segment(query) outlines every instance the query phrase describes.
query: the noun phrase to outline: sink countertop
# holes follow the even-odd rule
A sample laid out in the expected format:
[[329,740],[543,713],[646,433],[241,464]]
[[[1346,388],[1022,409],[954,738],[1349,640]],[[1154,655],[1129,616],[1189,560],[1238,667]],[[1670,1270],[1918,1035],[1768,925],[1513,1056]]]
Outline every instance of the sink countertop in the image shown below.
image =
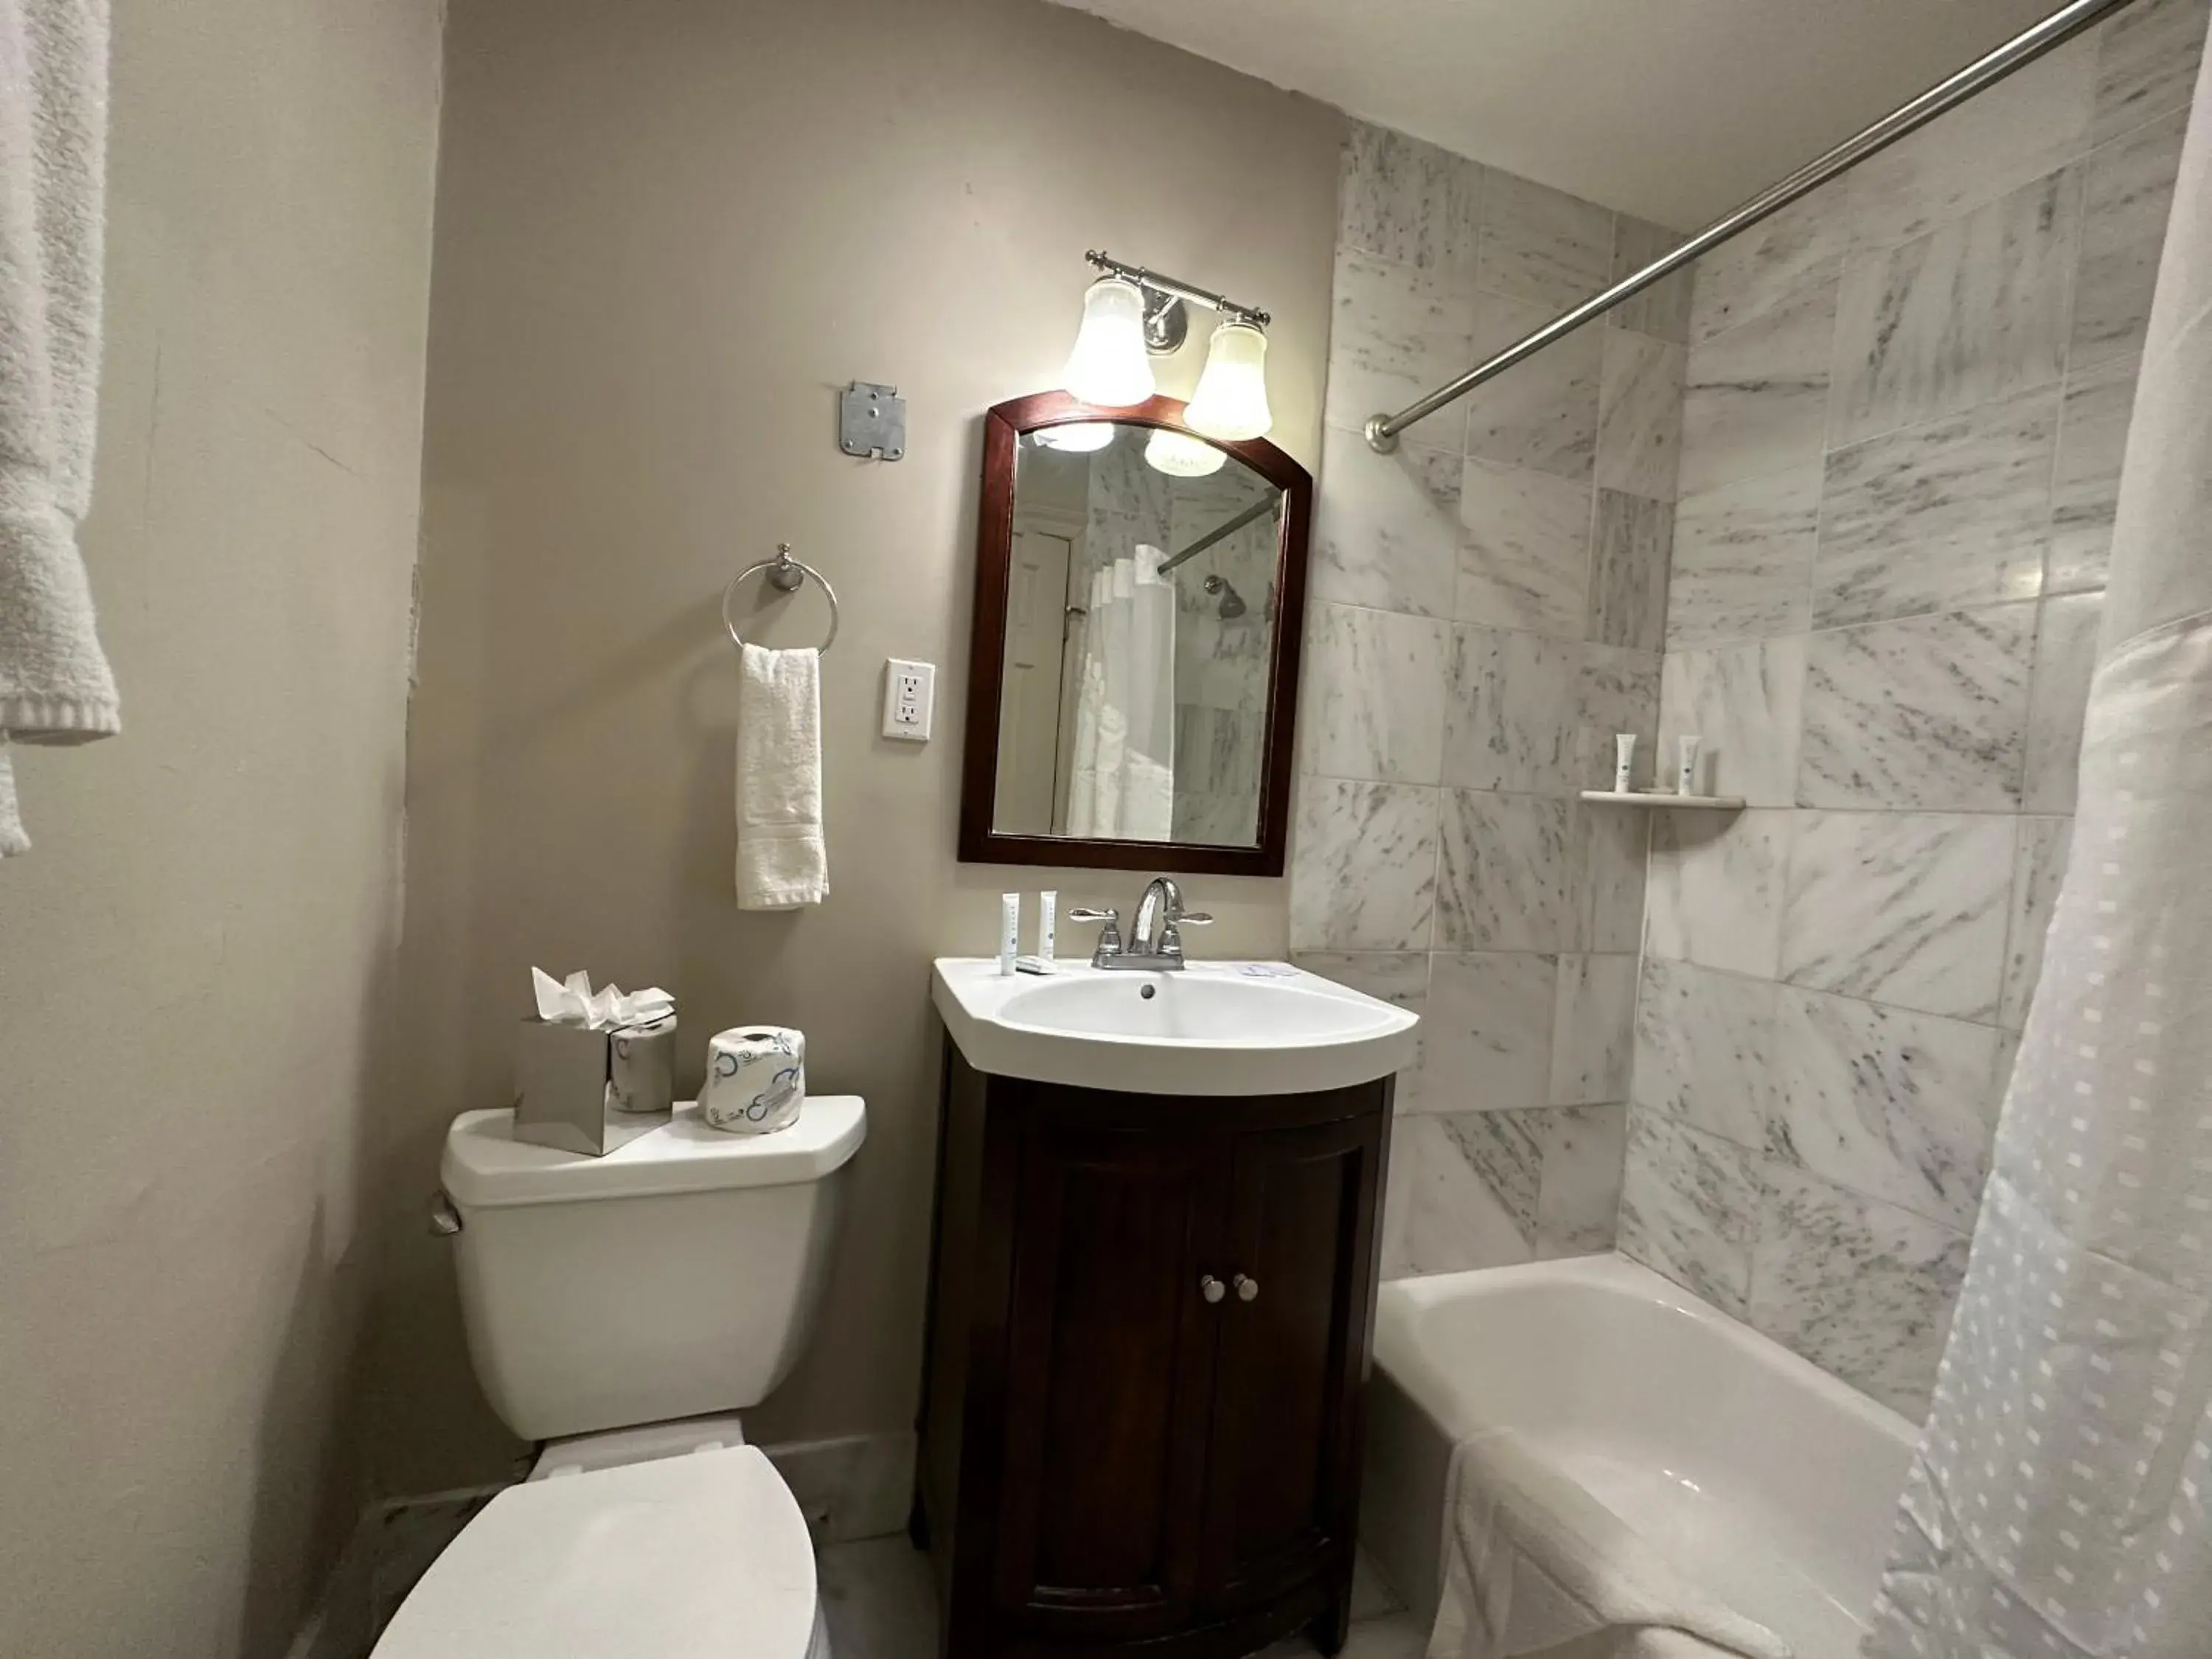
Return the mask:
[[1000,975],[996,958],[939,958],[933,964],[932,1000],[969,1064],[986,1073],[1077,1086],[1162,1095],[1230,1096],[1300,1093],[1370,1083],[1405,1067],[1413,1058],[1418,1015],[1280,962],[1191,961],[1181,971],[1100,970],[1080,960],[1059,963],[1052,975]]

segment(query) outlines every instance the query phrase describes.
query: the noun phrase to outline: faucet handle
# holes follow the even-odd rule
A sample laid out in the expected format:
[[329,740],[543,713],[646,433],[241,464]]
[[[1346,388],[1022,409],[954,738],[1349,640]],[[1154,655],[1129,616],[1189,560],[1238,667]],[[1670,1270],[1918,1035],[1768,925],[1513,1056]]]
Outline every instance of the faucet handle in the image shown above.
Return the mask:
[[1176,921],[1182,926],[1210,926],[1217,920],[1208,913],[1187,913],[1181,914]]
[[1072,908],[1066,915],[1072,921],[1103,923],[1093,959],[1094,966],[1121,953],[1123,947],[1119,930],[1120,916],[1118,911],[1109,908],[1102,909],[1085,907]]

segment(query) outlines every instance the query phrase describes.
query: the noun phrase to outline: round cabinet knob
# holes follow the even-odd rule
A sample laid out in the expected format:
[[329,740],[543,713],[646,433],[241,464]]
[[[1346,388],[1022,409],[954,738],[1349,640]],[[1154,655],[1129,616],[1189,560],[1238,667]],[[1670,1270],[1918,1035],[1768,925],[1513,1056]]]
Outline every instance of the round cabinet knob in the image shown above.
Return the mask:
[[1220,1303],[1224,1299],[1225,1288],[1222,1281],[1212,1274],[1201,1275],[1200,1282],[1200,1288],[1202,1297],[1209,1304]]
[[1249,1304],[1257,1298],[1260,1288],[1257,1280],[1243,1273],[1236,1274],[1232,1281],[1239,1301]]

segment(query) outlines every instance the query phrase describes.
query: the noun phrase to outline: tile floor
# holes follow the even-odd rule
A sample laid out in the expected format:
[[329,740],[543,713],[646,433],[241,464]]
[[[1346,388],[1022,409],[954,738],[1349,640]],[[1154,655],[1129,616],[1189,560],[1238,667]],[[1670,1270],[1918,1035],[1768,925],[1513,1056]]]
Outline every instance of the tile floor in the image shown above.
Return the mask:
[[[896,1536],[832,1546],[821,1552],[819,1581],[835,1659],[934,1659],[936,1649],[935,1595],[926,1558]],[[1419,1659],[1425,1645],[1425,1634],[1364,1563],[1354,1589],[1354,1624],[1340,1659]],[[1304,1659],[1316,1651],[1303,1637],[1267,1648],[1261,1659]]]

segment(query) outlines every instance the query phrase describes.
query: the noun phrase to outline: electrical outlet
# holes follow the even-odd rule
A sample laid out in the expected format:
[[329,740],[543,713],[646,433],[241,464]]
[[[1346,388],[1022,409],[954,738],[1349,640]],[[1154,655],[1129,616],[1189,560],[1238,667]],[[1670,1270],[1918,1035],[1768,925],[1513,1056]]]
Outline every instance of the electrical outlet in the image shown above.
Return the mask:
[[883,735],[887,738],[925,743],[930,739],[933,714],[935,667],[930,663],[888,659],[884,685]]

